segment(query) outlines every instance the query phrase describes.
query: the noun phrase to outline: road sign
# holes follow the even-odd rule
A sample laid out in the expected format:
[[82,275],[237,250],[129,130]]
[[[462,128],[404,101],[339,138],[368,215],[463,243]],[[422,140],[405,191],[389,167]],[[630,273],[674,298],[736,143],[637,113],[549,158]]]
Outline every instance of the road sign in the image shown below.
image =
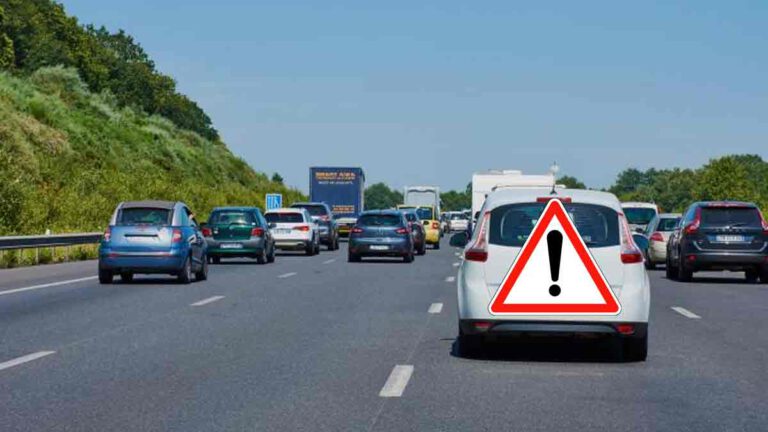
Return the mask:
[[270,193],[266,195],[265,202],[267,211],[277,209],[282,207],[282,194],[276,193]]
[[529,237],[523,246],[489,305],[490,313],[496,315],[555,315],[559,314],[574,315],[617,315],[620,311],[620,304],[582,239],[560,200],[552,199],[548,203]]

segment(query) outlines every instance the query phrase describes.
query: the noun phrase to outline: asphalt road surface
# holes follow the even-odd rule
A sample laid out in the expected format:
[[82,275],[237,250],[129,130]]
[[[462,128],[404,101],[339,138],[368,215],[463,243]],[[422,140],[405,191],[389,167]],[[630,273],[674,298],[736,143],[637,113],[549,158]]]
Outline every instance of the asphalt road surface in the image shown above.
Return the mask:
[[523,340],[513,347],[495,345],[478,359],[462,359],[453,354],[456,334],[456,250],[446,247],[406,264],[383,261],[348,265],[345,248],[313,257],[279,255],[276,264],[261,266],[246,260],[211,267],[209,281],[183,286],[162,278],[139,277],[133,284],[98,285],[94,261],[0,271],[0,431],[474,431],[626,431],[767,430],[768,421],[768,285],[745,285],[741,274],[712,273],[689,284],[665,280],[663,270],[651,272],[653,295],[648,362],[617,363],[610,342],[541,339]]

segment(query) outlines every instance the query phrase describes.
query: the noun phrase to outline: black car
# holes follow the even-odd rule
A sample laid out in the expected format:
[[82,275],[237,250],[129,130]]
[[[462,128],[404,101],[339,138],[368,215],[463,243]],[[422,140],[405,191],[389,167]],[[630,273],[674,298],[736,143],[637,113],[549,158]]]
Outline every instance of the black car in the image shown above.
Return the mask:
[[332,210],[328,204],[319,202],[301,202],[290,205],[293,208],[302,208],[307,210],[310,214],[313,220],[318,224],[320,237],[320,243],[327,246],[328,250],[337,250],[339,247],[339,236],[337,224],[333,216]]
[[744,202],[725,201],[723,202],[696,202],[687,209],[671,236],[667,244],[666,272],[668,278],[683,281],[690,281],[694,272],[705,270],[717,270],[744,271],[748,282],[755,282],[759,279],[768,284],[768,224],[756,204]]
[[364,211],[358,219],[350,234],[348,257],[348,262],[359,262],[362,257],[402,257],[404,262],[411,263],[414,259],[414,244],[410,226],[401,211],[395,210]]
[[412,236],[414,241],[414,247],[418,255],[426,255],[426,233],[423,225],[416,211],[414,210],[403,210],[404,215],[412,232]]

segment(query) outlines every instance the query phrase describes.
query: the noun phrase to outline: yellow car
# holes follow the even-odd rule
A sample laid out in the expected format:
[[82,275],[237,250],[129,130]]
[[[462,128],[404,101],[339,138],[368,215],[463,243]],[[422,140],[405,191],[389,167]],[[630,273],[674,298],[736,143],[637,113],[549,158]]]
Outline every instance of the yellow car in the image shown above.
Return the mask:
[[433,206],[398,205],[397,209],[415,209],[425,228],[425,236],[426,244],[432,245],[433,249],[440,249],[440,240],[442,236],[441,226],[439,218],[439,215],[437,215]]

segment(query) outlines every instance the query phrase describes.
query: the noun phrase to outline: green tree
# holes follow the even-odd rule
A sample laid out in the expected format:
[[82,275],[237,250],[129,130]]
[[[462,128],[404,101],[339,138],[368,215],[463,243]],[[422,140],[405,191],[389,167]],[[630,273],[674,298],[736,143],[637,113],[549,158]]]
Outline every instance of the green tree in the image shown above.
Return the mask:
[[11,39],[5,32],[4,24],[6,20],[5,10],[0,5],[0,68],[5,69],[11,69],[15,63],[15,56],[13,42]]
[[401,192],[391,189],[385,184],[380,182],[367,187],[365,191],[365,209],[368,210],[384,209],[396,207],[398,205],[403,203],[403,196]]
[[[737,200],[755,202],[765,206],[767,197],[760,194],[763,185],[768,179],[765,174],[765,170],[756,163],[757,161],[752,158],[741,156],[725,156],[718,159],[712,159],[702,168],[693,192],[695,198],[701,200]],[[764,166],[766,162],[760,161]]]
[[284,183],[284,179],[283,178],[279,173],[276,172],[272,174],[271,180],[272,182],[283,185],[282,184]]
[[557,179],[557,184],[565,185],[566,188],[575,189],[587,189],[586,185],[575,177],[565,175],[567,176],[562,176]]
[[441,193],[442,211],[456,211],[472,207],[471,206],[471,192],[469,193],[466,191],[450,191]]

